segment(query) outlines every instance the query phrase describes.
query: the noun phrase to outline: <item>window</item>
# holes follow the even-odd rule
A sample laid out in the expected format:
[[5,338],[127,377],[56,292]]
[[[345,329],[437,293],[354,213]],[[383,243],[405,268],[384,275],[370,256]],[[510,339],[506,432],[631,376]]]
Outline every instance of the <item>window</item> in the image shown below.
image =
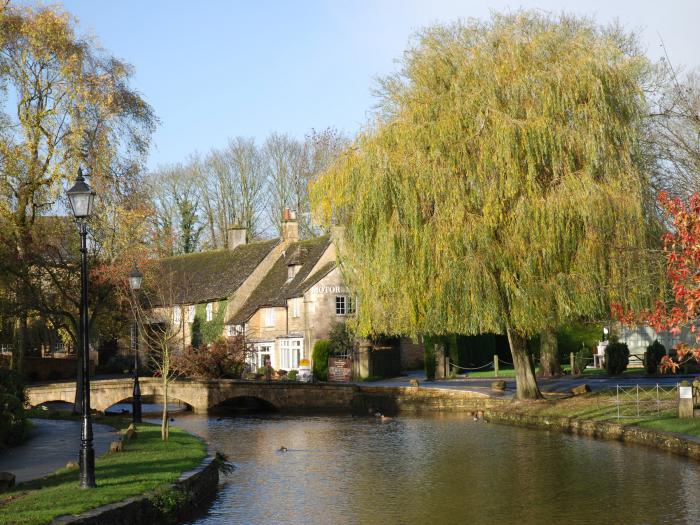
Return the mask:
[[227,325],[228,332],[228,336],[232,337],[243,334],[244,332],[243,325]]
[[288,274],[287,281],[291,281],[296,275],[301,267],[301,265],[288,265]]
[[192,323],[193,321],[194,323],[195,315],[195,307],[194,305],[190,305],[186,308],[188,308],[188,313],[187,311],[188,317],[188,322]]
[[265,326],[269,327],[274,326],[274,322],[275,318],[274,313],[275,313],[273,308],[266,308],[264,312],[265,318]]
[[300,317],[301,310],[301,306],[303,298],[295,298],[291,300],[292,306],[292,317],[296,318]]
[[213,303],[207,303],[205,311],[206,321],[209,322],[213,320]]
[[173,324],[179,326],[181,322],[181,307],[176,305],[173,309]]
[[303,338],[286,338],[284,339],[279,339],[280,351],[280,368],[285,370],[298,369],[301,356]]
[[336,315],[351,315],[355,313],[355,304],[353,299],[349,296],[336,296]]
[[261,367],[265,366],[266,361],[271,360],[272,353],[274,347],[274,343],[256,343],[254,350],[246,360],[255,372]]

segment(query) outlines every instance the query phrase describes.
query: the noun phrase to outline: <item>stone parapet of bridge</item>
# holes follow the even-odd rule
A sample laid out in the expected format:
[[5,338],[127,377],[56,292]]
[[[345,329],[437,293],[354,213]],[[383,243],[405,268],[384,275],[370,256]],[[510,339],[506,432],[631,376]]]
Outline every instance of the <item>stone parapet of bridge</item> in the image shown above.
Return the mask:
[[[264,401],[276,409],[284,411],[305,410],[347,410],[352,408],[356,386],[344,384],[310,384],[286,382],[258,382],[221,379],[223,380],[175,380],[170,382],[168,388],[168,400],[174,402],[179,401],[186,404],[196,413],[205,413],[219,405],[238,398],[254,398]],[[94,410],[103,412],[113,405],[132,399],[133,379],[95,380],[91,381],[91,406]],[[32,385],[27,388],[28,404],[34,406],[56,401],[73,403],[75,398],[75,382],[62,382],[53,384]],[[147,398],[164,399],[164,382],[157,378],[144,378],[140,380],[142,397]]]

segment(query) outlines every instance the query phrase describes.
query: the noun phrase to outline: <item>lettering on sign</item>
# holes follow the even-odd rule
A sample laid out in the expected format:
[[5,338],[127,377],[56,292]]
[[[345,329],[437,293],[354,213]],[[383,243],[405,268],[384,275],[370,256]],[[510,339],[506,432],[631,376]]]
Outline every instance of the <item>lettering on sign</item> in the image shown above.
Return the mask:
[[329,357],[328,362],[328,382],[351,382],[352,360],[348,358],[339,358]]
[[692,387],[688,386],[689,387],[682,386],[680,387],[679,388],[679,393],[680,399],[692,399]]
[[317,285],[312,288],[312,292],[318,294],[344,294],[348,292],[348,287],[341,285]]

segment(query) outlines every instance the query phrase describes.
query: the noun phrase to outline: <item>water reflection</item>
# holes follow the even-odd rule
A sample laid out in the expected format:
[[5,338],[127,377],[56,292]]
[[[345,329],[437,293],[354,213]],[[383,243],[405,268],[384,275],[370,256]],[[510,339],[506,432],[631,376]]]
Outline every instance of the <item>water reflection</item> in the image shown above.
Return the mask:
[[[194,523],[203,524],[255,524],[288,523],[327,524],[475,523],[570,524],[609,523],[641,524],[700,523],[697,493],[700,488],[696,463],[641,447],[475,422],[469,418],[451,415],[431,418],[402,416],[383,423],[374,418],[355,418],[348,416],[253,416],[230,418],[183,415],[175,423],[207,438],[215,448],[227,454],[238,467],[222,489],[208,515]],[[280,445],[290,449],[279,453]]]

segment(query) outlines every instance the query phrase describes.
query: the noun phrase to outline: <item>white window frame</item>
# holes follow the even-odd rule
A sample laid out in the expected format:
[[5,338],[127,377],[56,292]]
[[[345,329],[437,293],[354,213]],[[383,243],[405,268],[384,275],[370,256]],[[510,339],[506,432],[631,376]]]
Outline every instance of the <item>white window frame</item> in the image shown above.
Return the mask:
[[298,370],[300,361],[303,357],[303,338],[283,338],[278,340],[278,346],[280,353],[280,368],[284,370]]
[[335,300],[335,311],[336,315],[343,316],[354,315],[356,312],[355,301],[353,297],[348,295],[336,295]]
[[213,303],[207,303],[205,309],[205,318],[207,322],[211,322],[213,319]]
[[265,308],[263,313],[264,317],[264,326],[267,327],[272,327],[274,326],[275,318],[275,313],[274,308]]
[[248,363],[255,369],[252,371],[256,372],[259,368],[264,366],[265,362],[264,356],[268,355],[272,363],[273,361],[275,346],[274,342],[263,342],[255,344],[255,350],[248,358]]
[[194,322],[196,310],[195,305],[189,305],[187,308],[188,322],[192,323],[193,322]]
[[181,306],[177,305],[173,307],[173,323],[175,326],[179,326],[181,322]]

